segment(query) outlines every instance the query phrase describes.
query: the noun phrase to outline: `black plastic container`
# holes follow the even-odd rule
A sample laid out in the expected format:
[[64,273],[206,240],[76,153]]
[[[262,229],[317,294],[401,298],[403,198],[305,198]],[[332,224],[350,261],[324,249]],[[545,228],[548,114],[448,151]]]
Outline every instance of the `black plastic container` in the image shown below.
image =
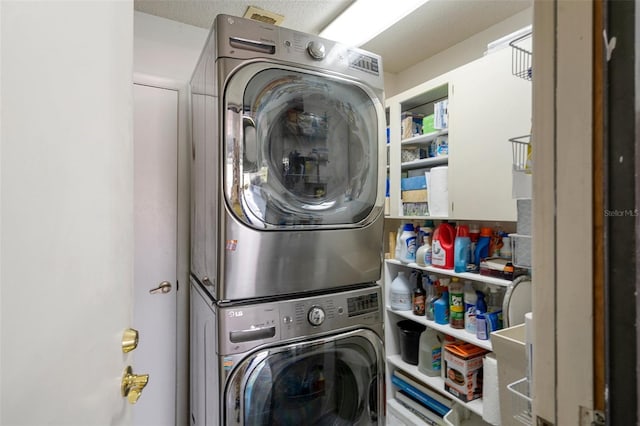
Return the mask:
[[420,324],[410,320],[402,320],[397,323],[400,339],[400,353],[403,361],[416,366],[418,364],[419,350],[419,341],[421,333],[426,330],[426,326]]

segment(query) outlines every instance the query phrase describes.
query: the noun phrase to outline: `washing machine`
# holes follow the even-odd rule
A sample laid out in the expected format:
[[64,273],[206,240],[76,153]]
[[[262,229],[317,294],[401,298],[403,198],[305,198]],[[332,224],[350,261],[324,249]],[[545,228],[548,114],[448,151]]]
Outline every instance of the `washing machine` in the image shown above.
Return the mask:
[[386,122],[383,103],[383,72],[381,58],[374,54],[307,34],[243,18],[218,15],[191,80],[192,130],[192,275],[216,301],[234,301],[276,295],[290,295],[377,281],[380,277],[383,246],[383,219]]
[[220,304],[213,301],[201,284],[192,279],[191,290],[192,317],[191,328],[191,422],[192,426],[253,425],[363,426],[384,424],[384,361],[382,336],[383,310],[382,292],[379,286],[361,286],[341,292],[257,303]]

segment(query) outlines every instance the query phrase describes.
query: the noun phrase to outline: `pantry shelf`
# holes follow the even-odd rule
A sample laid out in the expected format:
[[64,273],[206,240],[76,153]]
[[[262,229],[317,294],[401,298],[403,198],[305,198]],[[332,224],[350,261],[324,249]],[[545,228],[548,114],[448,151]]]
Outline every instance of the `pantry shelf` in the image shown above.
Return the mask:
[[440,376],[434,377],[427,376],[420,372],[416,366],[409,364],[403,361],[400,355],[391,355],[386,358],[389,363],[413,376],[439,393],[456,402],[482,417],[483,403],[481,398],[466,403],[460,400],[448,392],[444,388],[444,381]]
[[449,130],[447,129],[440,130],[421,135],[408,138],[401,140],[401,145],[405,145],[420,144],[429,143],[436,139],[438,136],[447,135]]
[[448,163],[448,155],[444,155],[442,156],[432,157],[414,160],[413,161],[401,163],[401,168],[402,170],[431,167]]
[[466,272],[462,273],[458,273],[453,270],[439,268],[431,266],[421,266],[416,263],[404,263],[395,259],[385,259],[385,262],[409,268],[421,270],[448,276],[457,277],[463,280],[468,280],[506,287],[510,285],[512,281],[494,277],[483,275],[476,273],[470,273]]
[[391,310],[390,306],[387,306],[387,310],[397,315],[436,330],[443,333],[472,344],[487,350],[492,351],[492,345],[490,340],[484,340],[478,339],[475,335],[468,332],[463,329],[459,329],[453,328],[448,325],[439,324],[434,321],[425,319],[427,317],[414,315],[411,311],[403,311]]

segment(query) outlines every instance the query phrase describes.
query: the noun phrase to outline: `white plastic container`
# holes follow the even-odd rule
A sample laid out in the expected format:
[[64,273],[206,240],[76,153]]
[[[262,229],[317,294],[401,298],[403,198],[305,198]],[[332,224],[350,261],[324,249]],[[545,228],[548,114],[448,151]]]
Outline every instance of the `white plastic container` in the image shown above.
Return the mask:
[[400,254],[400,261],[407,263],[412,263],[416,261],[416,245],[417,247],[416,235],[413,224],[405,224],[400,238],[400,245],[401,249]]
[[439,376],[441,372],[442,360],[442,342],[437,331],[431,328],[427,328],[420,336],[419,349],[419,355],[418,370],[424,374],[431,377]]
[[431,266],[432,255],[431,238],[432,231],[431,228],[425,228],[425,235],[423,239],[423,243],[418,249],[416,253],[416,263],[421,266]]
[[464,318],[465,330],[470,333],[474,335],[476,334],[476,318],[475,307],[477,300],[477,294],[470,281],[465,281],[464,290],[464,301],[465,311]]
[[394,280],[392,281],[390,289],[391,296],[390,297],[390,305],[392,310],[407,311],[412,310],[412,302],[411,298],[412,294],[412,289],[409,280],[404,271],[400,271]]

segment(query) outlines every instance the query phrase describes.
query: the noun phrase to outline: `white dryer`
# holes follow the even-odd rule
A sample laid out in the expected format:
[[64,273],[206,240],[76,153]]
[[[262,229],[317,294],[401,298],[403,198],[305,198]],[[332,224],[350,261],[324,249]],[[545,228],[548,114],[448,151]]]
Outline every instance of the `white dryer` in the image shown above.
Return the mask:
[[385,126],[382,61],[379,56],[314,36],[246,19],[218,15],[191,82],[193,127],[192,277],[200,283],[216,301],[230,301],[321,290],[377,281],[381,273],[385,158]]
[[384,424],[384,357],[382,337],[383,305],[381,289],[378,285],[356,288],[343,292],[252,304],[235,304],[221,305],[213,302],[200,284],[192,280],[191,291],[192,320],[191,327],[191,426],[246,425],[370,426]]

